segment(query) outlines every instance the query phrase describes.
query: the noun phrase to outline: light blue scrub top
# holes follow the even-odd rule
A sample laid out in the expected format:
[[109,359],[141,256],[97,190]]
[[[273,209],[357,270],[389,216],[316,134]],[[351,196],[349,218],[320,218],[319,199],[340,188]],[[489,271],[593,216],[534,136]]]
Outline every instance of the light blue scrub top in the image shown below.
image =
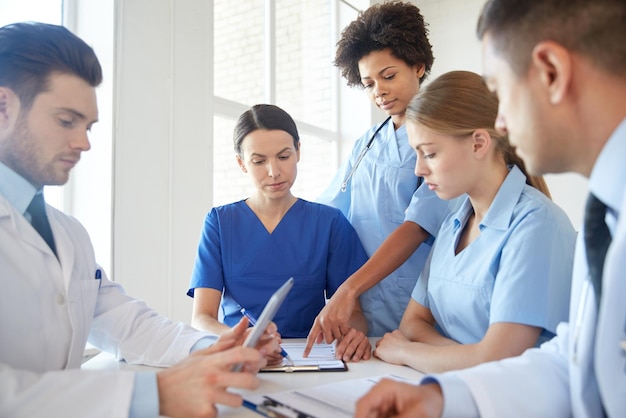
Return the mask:
[[328,187],[317,200],[340,209],[356,230],[368,256],[372,255],[389,235],[393,231],[405,221],[415,222],[432,235],[403,265],[360,297],[363,311],[368,323],[369,336],[381,336],[385,333],[397,329],[410,297],[411,292],[427,258],[433,240],[445,216],[449,214],[448,202],[442,201],[424,185],[416,190],[418,178],[414,173],[416,158],[415,152],[409,145],[405,125],[395,130],[390,120],[376,136],[371,147],[357,168],[349,182],[345,192],[340,191],[343,181],[378,126],[374,126],[356,141],[350,157],[340,168]]
[[482,340],[490,324],[500,322],[511,322],[539,327],[543,329],[537,345],[553,337],[558,323],[567,320],[576,233],[565,212],[538,190],[525,184],[525,175],[513,165],[480,225],[480,235],[456,256],[455,247],[473,210],[468,197],[457,212],[450,215],[443,223],[433,247],[432,253],[412,294],[415,301],[430,309],[442,334],[462,344],[476,343]]
[[[584,246],[584,235],[578,237],[576,259],[574,264],[571,309],[568,324],[563,324],[556,338],[536,351],[528,350],[522,356],[458,371],[426,376],[421,383],[439,382],[444,394],[444,411],[442,417],[479,417],[478,401],[482,410],[491,411],[494,416],[511,415],[511,405],[532,399],[534,408],[524,411],[515,411],[526,416],[554,416],[558,414],[578,417],[621,416],[626,409],[626,400],[624,396],[626,361],[623,348],[617,349],[618,342],[625,341],[626,335],[623,296],[626,282],[623,271],[623,261],[626,257],[626,224],[623,219],[626,212],[626,172],[623,168],[626,151],[626,119],[624,119],[611,136],[595,162],[589,181],[589,190],[608,206],[606,220],[613,239],[606,258],[603,276],[602,316],[597,321],[595,297],[586,293],[582,288],[589,285],[588,268]],[[541,376],[541,384],[537,384],[537,376]],[[473,399],[472,390],[476,394],[477,402]],[[538,392],[545,396],[539,400]]]

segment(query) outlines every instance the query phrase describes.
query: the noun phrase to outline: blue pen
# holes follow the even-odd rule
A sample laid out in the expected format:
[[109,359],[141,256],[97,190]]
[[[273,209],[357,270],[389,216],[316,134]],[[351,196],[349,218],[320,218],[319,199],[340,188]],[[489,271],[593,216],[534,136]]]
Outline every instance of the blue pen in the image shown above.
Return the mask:
[[[248,312],[245,308],[240,308],[240,312],[249,319],[250,324],[253,326],[255,325],[257,320],[256,319],[252,313]],[[288,360],[291,365],[295,364],[287,352],[281,347],[281,355]]]
[[95,279],[99,281],[99,288],[101,287],[101,283],[102,273],[100,269],[97,269],[95,273]]
[[261,415],[266,417],[273,418],[284,417],[284,415],[279,415],[276,413],[261,405],[254,404],[254,403],[244,399],[243,402],[243,406]]

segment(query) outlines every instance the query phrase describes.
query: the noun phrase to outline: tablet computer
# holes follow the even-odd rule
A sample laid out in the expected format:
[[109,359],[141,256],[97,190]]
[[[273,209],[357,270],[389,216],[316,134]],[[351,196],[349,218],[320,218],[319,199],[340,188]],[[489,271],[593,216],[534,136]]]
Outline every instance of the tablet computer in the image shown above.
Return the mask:
[[[260,337],[264,334],[265,330],[274,317],[276,313],[282,304],[293,285],[294,281],[293,277],[291,277],[272,295],[263,310],[255,325],[242,345],[245,347],[255,347]],[[233,366],[233,371],[240,371],[243,365],[244,364],[239,363]]]

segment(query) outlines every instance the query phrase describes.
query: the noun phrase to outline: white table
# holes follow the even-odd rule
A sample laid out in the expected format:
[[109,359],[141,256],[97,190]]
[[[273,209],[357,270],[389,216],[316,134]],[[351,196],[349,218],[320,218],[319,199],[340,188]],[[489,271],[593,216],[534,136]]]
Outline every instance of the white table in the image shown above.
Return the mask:
[[[282,373],[274,372],[257,374],[261,381],[260,387],[254,391],[237,390],[232,391],[244,394],[269,394],[288,390],[305,388],[339,381],[391,374],[412,380],[419,380],[423,374],[408,367],[385,363],[377,358],[373,357],[367,361],[348,363],[348,372],[312,372]],[[138,371],[159,370],[153,367],[133,365],[116,361],[114,357],[107,353],[101,353],[83,364],[82,369],[89,370],[134,370]],[[258,417],[261,416],[245,408],[233,408],[219,405],[219,417]],[[287,342],[304,342],[303,338],[284,341]],[[371,339],[373,348],[376,339]]]

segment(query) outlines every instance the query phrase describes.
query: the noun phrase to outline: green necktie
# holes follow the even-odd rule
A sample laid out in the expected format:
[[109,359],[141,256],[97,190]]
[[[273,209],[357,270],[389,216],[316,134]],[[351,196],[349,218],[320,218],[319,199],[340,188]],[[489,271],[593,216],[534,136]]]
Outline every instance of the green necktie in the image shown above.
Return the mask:
[[584,224],[584,236],[585,246],[590,277],[595,291],[596,299],[598,306],[600,301],[602,288],[602,278],[604,262],[608,248],[611,242],[611,236],[605,221],[606,209],[606,205],[590,193],[586,204]]
[[31,216],[31,224],[45,241],[56,256],[56,248],[53,235],[51,229],[46,213],[43,192],[40,191],[36,193],[27,209]]

